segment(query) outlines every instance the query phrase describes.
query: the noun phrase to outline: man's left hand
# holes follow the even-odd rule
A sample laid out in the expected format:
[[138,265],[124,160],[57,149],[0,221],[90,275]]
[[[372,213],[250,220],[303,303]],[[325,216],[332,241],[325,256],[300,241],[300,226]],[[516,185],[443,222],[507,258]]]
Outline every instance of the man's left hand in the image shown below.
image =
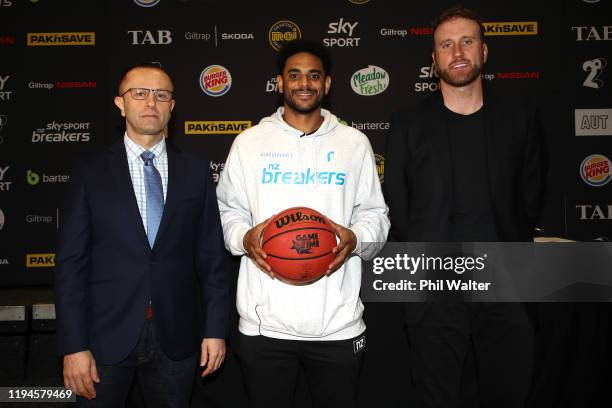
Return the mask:
[[224,360],[226,351],[225,339],[210,338],[206,338],[202,341],[201,348],[201,357],[200,366],[202,367],[206,366],[206,369],[202,372],[202,377],[207,376],[215,371],[220,367]]
[[356,247],[357,243],[357,238],[351,230],[340,225],[330,220],[329,220],[336,232],[336,234],[340,240],[337,246],[333,248],[332,252],[336,253],[336,257],[329,266],[326,274],[329,275],[334,272],[343,265],[346,260]]

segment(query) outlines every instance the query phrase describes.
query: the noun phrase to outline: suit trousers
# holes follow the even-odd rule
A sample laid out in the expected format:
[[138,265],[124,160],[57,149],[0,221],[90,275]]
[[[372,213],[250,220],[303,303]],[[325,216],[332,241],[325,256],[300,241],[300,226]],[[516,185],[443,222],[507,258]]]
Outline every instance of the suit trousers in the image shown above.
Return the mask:
[[460,406],[462,385],[474,379],[463,378],[464,366],[470,347],[475,360],[479,400],[482,408],[523,408],[527,398],[532,376],[534,329],[522,304],[516,303],[433,303],[415,325],[405,325],[409,343],[410,372],[415,396],[416,408],[454,408]]
[[88,408],[113,408],[124,407],[131,388],[135,379],[140,388],[147,408],[188,408],[190,404],[191,394],[196,375],[198,363],[198,353],[179,361],[170,360],[162,351],[156,338],[153,319],[147,319],[145,323],[139,340],[135,348],[125,360],[115,365],[98,365],[100,384],[94,384],[97,397],[91,400],[77,397],[77,406]]

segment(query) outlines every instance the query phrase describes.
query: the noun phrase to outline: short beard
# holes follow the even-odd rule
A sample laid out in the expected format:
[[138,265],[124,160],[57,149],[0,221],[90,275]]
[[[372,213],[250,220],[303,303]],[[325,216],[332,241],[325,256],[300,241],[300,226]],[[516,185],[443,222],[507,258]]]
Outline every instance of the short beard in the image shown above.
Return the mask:
[[461,87],[466,86],[474,82],[478,78],[482,71],[482,65],[474,66],[472,72],[470,76],[458,79],[454,78],[450,75],[448,70],[443,70],[439,68],[437,69],[438,75],[440,79],[452,86],[457,87]]
[[308,114],[313,112],[320,108],[322,105],[323,98],[323,94],[318,94],[316,99],[311,106],[302,107],[298,106],[293,99],[288,93],[284,93],[284,101],[286,105],[296,112],[303,114]]

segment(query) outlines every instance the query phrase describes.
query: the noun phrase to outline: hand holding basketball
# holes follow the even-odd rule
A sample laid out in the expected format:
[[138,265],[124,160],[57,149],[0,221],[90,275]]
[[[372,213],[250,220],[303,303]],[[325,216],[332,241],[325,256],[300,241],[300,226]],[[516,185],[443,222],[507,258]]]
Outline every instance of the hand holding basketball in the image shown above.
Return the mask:
[[325,273],[328,275],[334,272],[343,265],[346,260],[356,247],[357,243],[357,239],[353,231],[338,224],[328,219],[336,231],[336,235],[340,238],[340,241],[336,247],[332,251],[337,254],[336,257],[329,266],[328,271]]
[[264,273],[268,274],[272,279],[275,276],[270,266],[265,260],[267,256],[261,246],[261,238],[265,228],[274,216],[272,216],[265,221],[259,224],[247,231],[243,238],[243,245],[249,256]]

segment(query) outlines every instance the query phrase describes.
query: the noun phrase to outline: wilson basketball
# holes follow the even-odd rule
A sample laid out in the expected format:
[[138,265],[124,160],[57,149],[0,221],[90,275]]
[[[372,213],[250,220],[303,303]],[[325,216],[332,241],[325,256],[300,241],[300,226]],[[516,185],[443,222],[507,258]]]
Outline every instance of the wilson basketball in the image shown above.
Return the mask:
[[293,284],[305,284],[313,282],[324,275],[335,256],[332,250],[337,244],[335,230],[327,218],[319,212],[307,207],[295,207],[287,209],[275,216],[265,228],[262,237],[262,248],[267,255],[266,261],[271,267],[274,273],[283,281]]

